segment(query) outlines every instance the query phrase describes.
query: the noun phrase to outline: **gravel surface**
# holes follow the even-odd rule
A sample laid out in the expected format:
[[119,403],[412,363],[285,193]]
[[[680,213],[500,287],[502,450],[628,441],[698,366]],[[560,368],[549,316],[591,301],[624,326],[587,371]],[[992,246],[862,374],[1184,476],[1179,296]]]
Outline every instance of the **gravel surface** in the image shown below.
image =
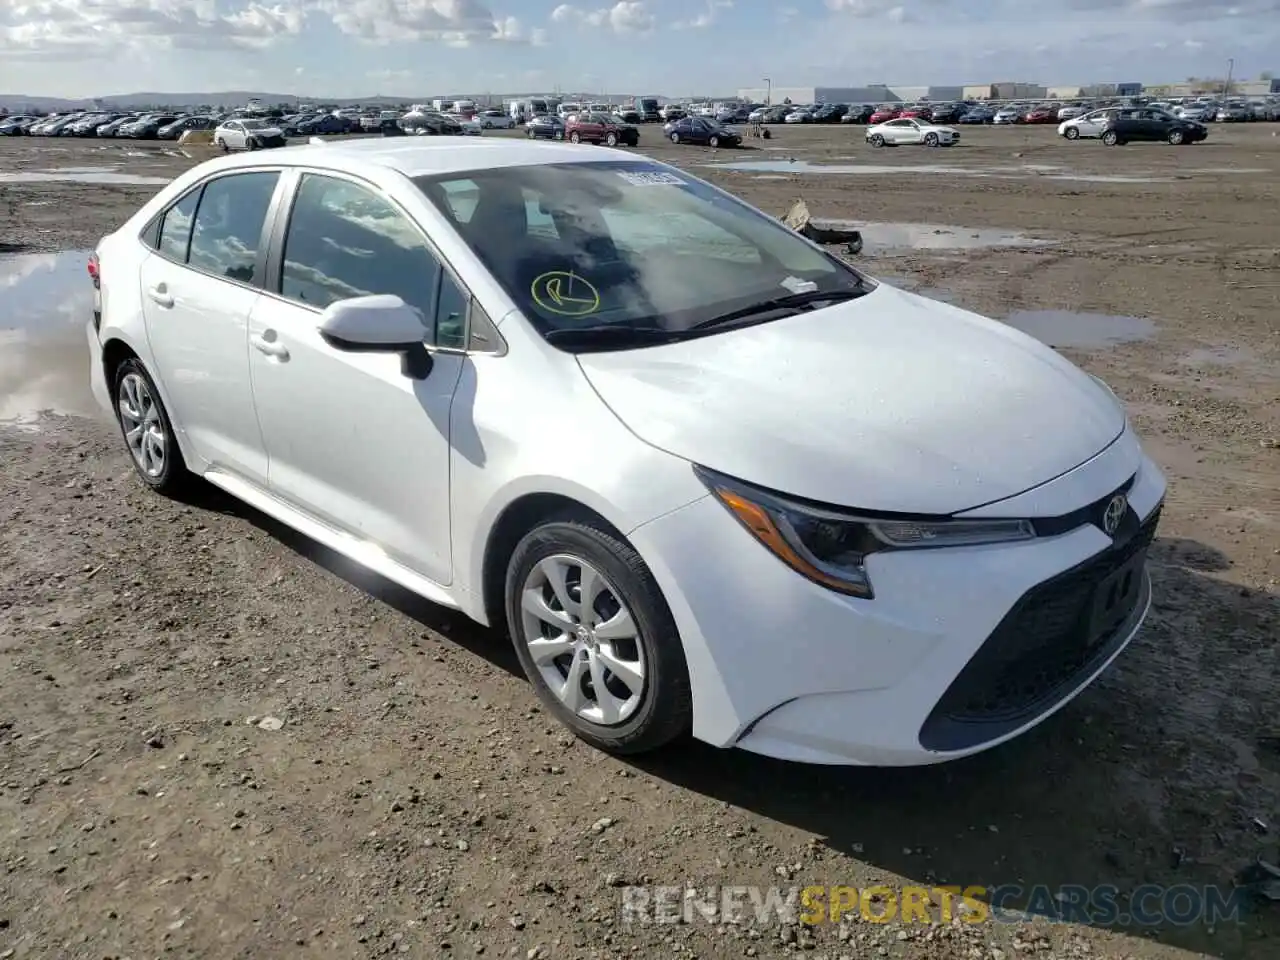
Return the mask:
[[[1237,923],[894,923],[625,923],[618,912],[627,885],[1047,885],[1116,886],[1122,911],[1141,884],[1230,887],[1235,872],[1258,857],[1280,861],[1280,728],[1276,654],[1280,639],[1280,359],[1279,126],[1220,128],[1199,146],[1066,144],[1049,129],[967,129],[961,148],[871,150],[858,128],[783,128],[753,151],[650,148],[779,215],[802,196],[817,216],[865,220],[871,272],[1037,331],[1117,389],[1171,484],[1152,564],[1155,598],[1149,625],[1108,674],[1069,707],[1021,740],[968,761],[910,771],[806,768],[688,743],[637,763],[588,750],[540,711],[506,640],[373,578],[210,489],[184,504],[144,493],[111,424],[90,417],[35,414],[34,404],[78,412],[67,376],[42,393],[31,386],[45,370],[81,369],[83,344],[30,326],[0,360],[0,408],[19,418],[0,432],[0,958],[369,956],[638,957],[1144,958],[1277,956],[1280,903],[1251,902]],[[156,190],[156,186],[30,181],[33,172],[97,167],[145,177],[172,176],[194,161],[159,145],[0,139],[0,250],[47,253],[88,248]],[[914,172],[795,174],[796,164],[829,162],[918,167]],[[778,160],[781,170],[738,172],[703,166],[728,160]],[[13,307],[0,260],[0,338]]]

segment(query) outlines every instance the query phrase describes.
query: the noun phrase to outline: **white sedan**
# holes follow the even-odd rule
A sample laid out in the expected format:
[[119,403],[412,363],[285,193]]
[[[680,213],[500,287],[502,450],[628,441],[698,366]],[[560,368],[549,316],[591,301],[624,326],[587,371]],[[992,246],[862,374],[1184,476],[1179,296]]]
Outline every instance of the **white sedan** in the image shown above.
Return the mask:
[[516,125],[515,118],[500,110],[493,109],[482,111],[473,118],[478,122],[482,129],[514,129]]
[[1083,138],[1096,138],[1100,137],[1106,124],[1119,112],[1113,108],[1092,111],[1075,118],[1069,119],[1059,124],[1058,129],[1058,134],[1066,139],[1073,140]]
[[710,743],[808,763],[930,764],[982,751],[1036,726],[1087,687],[1133,639],[1151,604],[1145,557],[1159,518],[1166,480],[1142,450],[1116,395],[1047,346],[1001,323],[873,280],[771,218],[679,168],[606,148],[442,137],[338,141],[277,152],[269,167],[244,154],[214,159],[183,173],[98,245],[89,263],[98,308],[87,326],[93,392],[113,418],[140,483],[169,495],[201,478],[406,589],[506,634],[545,709],[592,746],[624,754],[657,748],[687,733]]
[[252,151],[264,148],[284,146],[287,141],[281,128],[265,120],[257,119],[235,119],[225,121],[215,128],[213,135],[213,143],[223,151],[244,150]]
[[960,132],[951,127],[936,125],[923,120],[912,118],[899,118],[868,127],[865,134],[865,140],[875,147],[915,144],[922,144],[928,146],[951,146],[960,141]]

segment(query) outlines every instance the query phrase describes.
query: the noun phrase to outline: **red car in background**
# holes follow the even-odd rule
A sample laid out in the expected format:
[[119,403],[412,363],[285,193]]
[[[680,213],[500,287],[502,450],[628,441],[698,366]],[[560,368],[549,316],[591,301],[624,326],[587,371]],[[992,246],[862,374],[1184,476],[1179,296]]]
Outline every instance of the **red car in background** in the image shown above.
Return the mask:
[[1022,118],[1022,122],[1031,124],[1044,123],[1053,123],[1057,121],[1056,110],[1049,106],[1042,105],[1035,107],[1026,113]]
[[611,147],[619,145],[637,146],[639,141],[638,129],[634,125],[623,123],[617,118],[601,113],[573,114],[566,120],[564,134],[565,138],[574,143],[587,142],[599,144],[603,143]]
[[869,125],[873,125],[883,123],[897,118],[901,115],[899,108],[892,106],[882,105],[873,112],[867,121]]
[[911,105],[901,109],[897,114],[897,118],[904,119],[913,119],[929,120],[933,107],[921,105]]

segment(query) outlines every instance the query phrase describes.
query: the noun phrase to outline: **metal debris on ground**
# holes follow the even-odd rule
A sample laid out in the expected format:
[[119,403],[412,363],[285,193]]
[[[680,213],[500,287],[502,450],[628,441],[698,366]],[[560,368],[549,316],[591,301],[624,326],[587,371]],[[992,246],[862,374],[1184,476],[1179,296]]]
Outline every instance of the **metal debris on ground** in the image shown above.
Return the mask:
[[798,199],[783,220],[785,224],[796,232],[817,243],[827,245],[845,243],[847,254],[856,255],[861,252],[863,243],[860,231],[841,226],[833,221],[823,221],[812,216],[804,199]]

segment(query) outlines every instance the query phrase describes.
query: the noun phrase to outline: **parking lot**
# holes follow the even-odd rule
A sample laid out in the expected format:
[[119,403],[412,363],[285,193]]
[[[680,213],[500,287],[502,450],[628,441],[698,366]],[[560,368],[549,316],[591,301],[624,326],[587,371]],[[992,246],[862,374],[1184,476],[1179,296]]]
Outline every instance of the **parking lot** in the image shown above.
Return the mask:
[[965,128],[958,147],[872,149],[859,126],[780,126],[742,151],[670,146],[644,126],[640,151],[683,166],[779,217],[802,197],[815,216],[850,221],[864,232],[858,264],[887,281],[1005,320],[1047,341],[1116,389],[1171,485],[1152,564],[1155,598],[1147,628],[1096,685],[1032,733],[980,757],[939,767],[889,771],[801,767],[690,743],[655,758],[629,763],[590,751],[541,712],[506,640],[378,581],[212,490],[187,504],[143,492],[113,425],[95,414],[88,393],[83,326],[91,303],[84,254],[168,179],[213,154],[164,143],[0,138],[0,736],[0,949],[3,957],[284,956],[767,957],[788,955],[993,960],[1011,957],[1275,957],[1280,903],[1252,899],[1237,923],[911,923],[629,925],[618,922],[619,889],[627,885],[905,885],[1118,887],[1122,908],[1143,884],[1231,887],[1236,872],[1259,858],[1280,862],[1280,321],[1280,142],[1272,124],[1216,125],[1202,145],[1067,143],[1051,127]]

